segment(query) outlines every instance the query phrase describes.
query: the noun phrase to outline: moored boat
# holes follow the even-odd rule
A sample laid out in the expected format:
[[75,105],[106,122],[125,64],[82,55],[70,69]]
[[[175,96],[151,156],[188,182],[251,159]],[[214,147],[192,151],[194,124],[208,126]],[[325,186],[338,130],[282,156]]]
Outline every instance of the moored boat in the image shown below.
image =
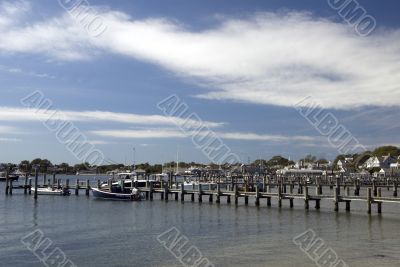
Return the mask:
[[[13,174],[9,174],[8,177],[8,179],[14,181],[18,181],[19,177],[19,175]],[[6,181],[6,172],[0,172],[0,181]]]
[[[70,191],[66,189],[57,189],[49,187],[45,187],[47,188],[37,188],[37,194],[40,195],[54,195],[65,196],[70,195]],[[31,189],[34,193],[35,191],[35,189],[34,187]]]
[[143,198],[139,190],[135,188],[131,189],[126,189],[122,191],[121,188],[113,186],[111,191],[108,189],[102,189],[92,188],[92,193],[94,197],[102,199],[115,200],[140,201]]

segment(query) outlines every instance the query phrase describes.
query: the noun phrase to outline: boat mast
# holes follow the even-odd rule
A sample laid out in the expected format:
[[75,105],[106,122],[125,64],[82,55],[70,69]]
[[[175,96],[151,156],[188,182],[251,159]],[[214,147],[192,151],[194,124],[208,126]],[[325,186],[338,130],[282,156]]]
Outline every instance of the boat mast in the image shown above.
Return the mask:
[[177,159],[176,170],[176,174],[178,174],[179,168],[179,145],[177,148]]

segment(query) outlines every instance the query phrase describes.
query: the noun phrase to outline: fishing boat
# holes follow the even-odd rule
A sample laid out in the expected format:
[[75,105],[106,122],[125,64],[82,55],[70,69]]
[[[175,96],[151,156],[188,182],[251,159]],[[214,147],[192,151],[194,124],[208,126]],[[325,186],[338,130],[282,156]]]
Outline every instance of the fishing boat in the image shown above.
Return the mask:
[[[139,179],[139,178],[136,171],[132,171],[132,172],[127,171],[125,172],[120,172],[116,174],[116,178],[112,185],[115,186],[121,185],[120,184],[122,180],[124,183],[124,187],[133,187],[134,184],[137,187],[145,187],[147,182],[151,182],[156,183],[156,180],[154,179],[149,178],[148,180],[144,179]],[[104,188],[108,188],[108,182],[103,182],[101,186],[102,190]]]
[[[48,187],[44,188],[37,188],[37,194],[40,195],[52,195],[65,196],[70,195],[70,191],[68,189],[62,188],[64,189],[59,189]],[[30,189],[34,192],[35,192],[35,188]]]
[[[8,179],[14,181],[18,181],[19,177],[19,175],[15,174],[9,174],[8,177]],[[6,181],[6,172],[0,172],[0,181]]]
[[117,200],[136,201],[140,201],[143,197],[139,190],[135,188],[129,189],[123,189],[119,186],[112,186],[111,192],[109,189],[102,189],[92,188],[92,193],[95,198],[105,199],[110,200]]

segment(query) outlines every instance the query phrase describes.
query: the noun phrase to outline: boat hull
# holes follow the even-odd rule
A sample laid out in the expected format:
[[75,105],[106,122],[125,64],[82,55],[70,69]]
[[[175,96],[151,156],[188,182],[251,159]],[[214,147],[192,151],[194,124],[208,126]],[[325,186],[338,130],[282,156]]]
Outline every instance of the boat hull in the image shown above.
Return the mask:
[[[40,195],[48,195],[61,196],[65,196],[70,195],[70,191],[69,190],[61,189],[54,189],[54,190],[50,188],[38,188],[37,190],[37,194]],[[32,191],[35,192],[35,188],[32,188]]]
[[[19,177],[18,175],[9,175],[8,179],[10,180],[8,181],[18,181]],[[6,182],[6,178],[4,177],[0,177],[0,181],[2,182]]]
[[141,198],[140,194],[124,193],[115,193],[107,191],[101,190],[94,188],[92,188],[92,193],[94,197],[101,199],[116,200],[133,201],[137,201],[141,200]]

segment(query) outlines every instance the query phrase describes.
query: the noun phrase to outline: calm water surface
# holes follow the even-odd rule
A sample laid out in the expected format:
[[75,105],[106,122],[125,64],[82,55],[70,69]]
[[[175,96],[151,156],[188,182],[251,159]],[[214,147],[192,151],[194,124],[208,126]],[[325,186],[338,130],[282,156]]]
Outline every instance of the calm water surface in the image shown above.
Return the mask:
[[20,192],[14,191],[13,196],[4,196],[4,182],[0,186],[0,266],[45,266],[19,241],[22,237],[38,228],[78,266],[183,266],[157,240],[157,236],[174,226],[190,239],[190,243],[198,247],[203,254],[216,266],[317,266],[291,241],[295,237],[311,227],[349,266],[400,266],[400,205],[383,204],[383,215],[377,215],[375,206],[372,216],[367,215],[365,203],[352,203],[352,213],[346,213],[343,206],[338,214],[333,211],[332,203],[328,201],[322,202],[321,211],[315,211],[311,206],[309,211],[304,211],[302,202],[295,202],[295,209],[288,209],[288,203],[284,203],[280,210],[273,201],[272,207],[267,207],[265,201],[261,199],[261,207],[255,207],[252,198],[249,206],[226,204],[225,198],[221,198],[221,204],[210,204],[205,200],[203,204],[170,200],[168,203],[158,200],[137,202],[119,202],[96,200],[83,194],[79,196],[72,195],[68,197],[40,196],[36,203],[31,196],[25,196]]

